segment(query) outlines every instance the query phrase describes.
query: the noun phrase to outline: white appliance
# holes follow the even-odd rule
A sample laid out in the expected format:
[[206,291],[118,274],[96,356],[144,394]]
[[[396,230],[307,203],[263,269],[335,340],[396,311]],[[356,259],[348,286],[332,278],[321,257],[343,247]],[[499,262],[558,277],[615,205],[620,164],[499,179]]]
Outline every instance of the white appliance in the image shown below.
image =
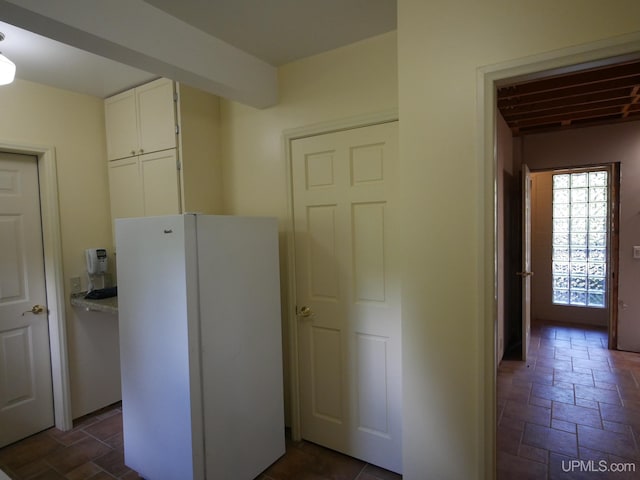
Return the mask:
[[120,219],[115,221],[125,463],[147,480],[249,480],[257,476],[285,452],[284,428],[278,242],[276,219],[185,214],[172,216]]

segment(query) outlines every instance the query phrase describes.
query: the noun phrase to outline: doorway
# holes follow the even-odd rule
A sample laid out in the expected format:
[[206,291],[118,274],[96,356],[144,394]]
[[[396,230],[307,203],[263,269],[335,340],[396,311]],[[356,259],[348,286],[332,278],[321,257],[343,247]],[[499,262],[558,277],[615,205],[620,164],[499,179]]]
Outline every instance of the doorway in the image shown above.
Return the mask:
[[0,356],[9,368],[0,369],[0,422],[4,426],[0,431],[0,448],[52,426],[53,422],[53,404],[46,298],[37,162],[36,157],[14,154],[0,153],[0,194],[2,198],[0,205],[0,257],[3,267],[0,273]]
[[532,213],[534,235],[532,236],[534,276],[532,296],[535,319],[553,322],[581,324],[604,327],[610,332],[615,332],[617,323],[617,273],[618,231],[616,226],[619,207],[617,165],[612,164],[583,168],[558,169],[533,172]]
[[[500,182],[500,170],[496,169],[497,127],[495,122],[497,109],[497,88],[527,78],[535,78],[542,79],[551,75],[596,65],[613,64],[624,59],[637,58],[640,44],[636,39],[620,39],[615,41],[610,40],[583,46],[579,49],[555,52],[536,58],[507,63],[482,69],[479,76],[479,88],[484,115],[480,116],[480,130],[484,132],[480,147],[485,160],[485,177],[484,188],[487,205],[493,205],[492,214],[485,217],[485,227],[487,232],[499,232],[500,226],[497,222],[499,209],[494,201],[495,185]],[[486,271],[486,279],[493,279],[492,287],[486,289],[485,357],[488,363],[493,363],[494,369],[487,368],[487,409],[485,413],[487,419],[486,442],[495,445],[496,406],[495,375],[500,344],[498,336],[498,322],[496,312],[499,312],[504,291],[497,291],[495,286],[500,274],[496,266],[501,264],[500,240],[494,233],[493,240],[485,245]],[[487,462],[490,471],[496,472],[493,458],[488,457]],[[515,156],[521,154],[521,149],[515,148]],[[488,455],[496,450],[490,450]],[[492,247],[496,249],[491,252]]]
[[12,142],[0,141],[0,151],[35,156],[37,159],[43,245],[45,279],[46,283],[46,302],[49,312],[48,332],[51,355],[51,368],[54,415],[54,423],[57,428],[64,431],[69,430],[73,427],[71,407],[66,336],[65,305],[63,282],[62,254],[56,161],[54,148],[50,147]]

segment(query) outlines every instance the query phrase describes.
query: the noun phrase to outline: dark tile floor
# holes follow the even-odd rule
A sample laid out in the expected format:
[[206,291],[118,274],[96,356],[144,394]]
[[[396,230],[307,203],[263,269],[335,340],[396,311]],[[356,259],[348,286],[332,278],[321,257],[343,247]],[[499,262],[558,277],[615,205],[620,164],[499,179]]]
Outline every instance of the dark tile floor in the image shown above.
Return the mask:
[[498,480],[538,479],[542,480],[569,479],[640,479],[640,354],[607,350],[607,332],[596,328],[539,324],[532,327],[531,354],[527,363],[516,361],[503,361],[499,368],[497,389],[498,409],[497,452]]
[[[623,480],[640,478],[640,354],[607,350],[607,333],[597,329],[543,324],[533,326],[529,362],[503,361],[498,372],[498,424],[497,447],[498,480],[608,479]],[[121,408],[117,405],[80,419],[69,433],[51,429],[0,450],[0,468],[13,479],[46,480],[102,480],[111,479],[134,480],[140,477],[124,465]],[[287,441],[287,453],[260,476],[260,480],[399,480],[401,476],[308,442]]]
[[[140,478],[136,473],[124,465],[122,428],[122,413],[119,404],[78,420],[70,432],[62,432],[53,428],[40,433],[0,450],[0,468],[13,480],[135,480]],[[287,440],[286,454],[259,476],[257,480],[400,480],[401,476],[366,463],[308,442],[295,442]]]

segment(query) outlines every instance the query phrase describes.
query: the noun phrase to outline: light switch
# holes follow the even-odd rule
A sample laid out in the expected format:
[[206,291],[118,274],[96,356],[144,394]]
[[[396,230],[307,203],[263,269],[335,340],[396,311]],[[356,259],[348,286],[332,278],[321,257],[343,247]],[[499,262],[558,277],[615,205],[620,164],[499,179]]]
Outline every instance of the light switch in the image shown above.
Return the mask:
[[636,259],[640,259],[640,246],[633,246],[633,258]]

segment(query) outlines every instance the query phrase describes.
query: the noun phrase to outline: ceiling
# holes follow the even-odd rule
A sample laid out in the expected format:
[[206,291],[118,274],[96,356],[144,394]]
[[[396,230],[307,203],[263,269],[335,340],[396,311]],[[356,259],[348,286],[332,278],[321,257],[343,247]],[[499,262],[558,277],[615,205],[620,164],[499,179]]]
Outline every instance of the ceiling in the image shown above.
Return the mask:
[[590,68],[574,70],[573,72],[546,76],[542,78],[514,83],[498,88],[497,95],[498,108],[511,130],[514,136],[607,123],[640,120],[640,60],[636,59]]
[[[396,0],[180,0],[147,0],[139,3],[147,4],[204,33],[229,44],[272,66],[277,66],[396,29]],[[7,37],[0,45],[0,51],[16,64],[18,78],[92,95],[103,98],[154,78],[158,75],[108,59],[45,37],[0,21],[0,29]],[[5,8],[12,7],[8,2],[2,2]],[[0,19],[6,19],[0,8]],[[170,41],[180,42],[178,37]]]
[[0,31],[7,37],[0,44],[0,52],[16,64],[16,77],[22,79],[63,89],[104,98],[157,77],[157,75],[125,65],[25,30],[0,21]]
[[193,26],[275,66],[279,66],[292,61],[329,50],[396,29],[397,5],[395,0],[204,0],[143,0],[147,3]]
[[[42,36],[0,21],[0,29],[7,37],[0,45],[0,51],[16,63],[19,78],[104,98],[163,75],[178,79],[180,71],[171,67],[162,72],[153,67],[166,67],[170,61],[141,64],[148,56],[129,57],[129,51],[111,57],[121,61],[110,60],[99,54],[108,51],[117,37],[130,43],[149,35],[163,52],[180,46],[179,59],[191,52],[195,65],[212,62],[218,65],[223,75],[238,65],[238,73],[231,81],[219,76],[218,81],[234,84],[250,78],[255,70],[242,70],[247,57],[274,67],[396,29],[396,0],[190,0],[128,0],[127,7],[118,1],[119,11],[103,3],[102,15],[92,28],[104,41],[103,49],[93,48],[94,53],[64,43],[69,36],[59,36],[58,41],[50,40],[47,27],[69,21],[74,34],[85,26],[76,19],[50,18],[43,24],[35,14],[32,25],[42,27]],[[533,79],[514,81],[499,88],[497,94],[498,107],[515,136],[596,124],[640,119],[640,61],[627,59],[611,65],[576,66],[568,73],[542,72]],[[20,0],[0,0],[0,18],[23,18],[15,14],[16,4],[33,4]],[[148,21],[129,28],[118,20],[136,6]],[[82,0],[62,0],[67,17],[83,8]],[[173,28],[142,30],[151,26],[150,16],[164,22],[171,18]],[[101,23],[116,36],[109,38],[98,30]],[[245,90],[255,89],[263,80],[257,76]],[[229,47],[213,51],[217,44],[207,43],[211,38]],[[195,82],[209,72],[193,69]],[[85,18],[90,17],[97,5],[85,8]],[[47,13],[44,2],[39,15],[52,15],[56,8]],[[203,41],[202,46],[189,41],[192,35]],[[83,41],[91,43],[95,38],[90,31]],[[246,56],[238,56],[234,49]]]

